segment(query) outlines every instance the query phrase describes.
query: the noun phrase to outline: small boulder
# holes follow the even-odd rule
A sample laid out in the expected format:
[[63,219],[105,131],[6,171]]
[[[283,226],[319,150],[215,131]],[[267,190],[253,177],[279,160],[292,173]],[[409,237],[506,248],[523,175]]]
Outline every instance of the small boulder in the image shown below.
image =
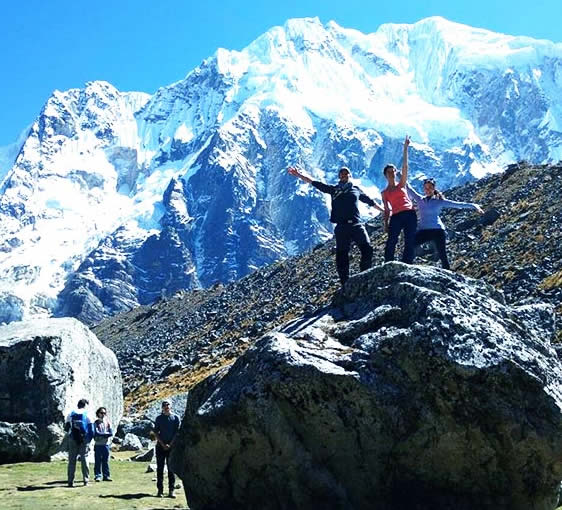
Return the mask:
[[144,449],[141,440],[135,435],[131,433],[127,433],[124,438],[120,447],[120,451],[138,451]]

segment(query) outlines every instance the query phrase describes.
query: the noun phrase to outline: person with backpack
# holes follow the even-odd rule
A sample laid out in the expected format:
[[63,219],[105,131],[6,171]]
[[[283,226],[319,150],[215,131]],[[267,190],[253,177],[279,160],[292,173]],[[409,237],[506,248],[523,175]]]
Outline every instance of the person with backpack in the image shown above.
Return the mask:
[[163,497],[164,464],[168,466],[168,485],[169,491],[168,496],[175,499],[175,476],[169,465],[169,458],[174,438],[179,429],[180,425],[179,417],[171,412],[171,406],[169,401],[166,400],[162,402],[162,413],[155,419],[153,433],[157,442],[155,449],[157,464],[157,497]]
[[68,487],[73,487],[75,474],[77,456],[80,455],[84,487],[89,484],[89,468],[87,460],[87,456],[89,448],[89,444],[93,436],[93,425],[87,415],[87,407],[90,402],[86,399],[80,399],[77,405],[77,409],[68,415],[65,422],[65,430],[68,434]]
[[343,286],[349,277],[349,253],[352,241],[356,243],[361,253],[360,266],[360,271],[365,271],[371,267],[373,250],[365,228],[362,224],[358,205],[360,200],[384,213],[384,209],[368,196],[357,186],[351,182],[351,173],[348,167],[342,167],[339,171],[339,181],[337,185],[329,185],[313,179],[295,167],[288,167],[289,174],[310,184],[320,191],[331,195],[331,208],[330,221],[336,224],[334,231],[336,242],[336,267],[340,282]]
[[105,407],[100,407],[96,412],[96,419],[94,423],[94,460],[95,458],[94,468],[95,482],[101,482],[103,473],[103,481],[111,482],[109,465],[110,447],[109,441],[113,435],[111,425],[107,417],[107,412]]

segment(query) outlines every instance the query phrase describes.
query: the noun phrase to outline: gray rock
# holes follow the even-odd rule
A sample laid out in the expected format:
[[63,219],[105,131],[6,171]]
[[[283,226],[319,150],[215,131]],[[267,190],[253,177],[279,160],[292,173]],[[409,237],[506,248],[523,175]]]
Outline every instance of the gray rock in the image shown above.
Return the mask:
[[138,451],[144,449],[141,440],[135,435],[131,433],[127,433],[124,438],[120,447],[120,451]]
[[329,309],[314,317],[298,320],[264,336],[232,366],[211,376],[190,391],[184,420],[171,455],[171,467],[182,479],[190,509],[227,508],[232,510],[329,509],[372,509],[462,510],[507,508],[537,510],[554,509],[562,476],[562,367],[549,341],[554,328],[552,306],[506,307],[502,294],[487,284],[442,269],[389,263],[352,277]]
[[130,460],[141,462],[149,462],[153,459],[155,455],[154,448],[152,448],[147,451],[136,455]]
[[[188,396],[188,392],[184,393],[178,394],[166,397],[165,400],[169,401],[171,405],[172,412],[182,418],[184,413]],[[156,402],[150,407],[145,411],[144,418],[152,421],[153,423],[157,416],[161,414],[162,410],[162,406],[161,403],[163,399]]]
[[63,427],[66,415],[75,408],[79,398],[87,398],[90,402],[89,410],[94,420],[93,411],[100,406],[106,407],[111,421],[118,424],[123,412],[122,381],[117,360],[113,352],[104,346],[88,328],[75,319],[36,319],[0,326],[0,420],[5,422],[0,428],[0,462],[15,462],[48,459],[65,448]]
[[144,438],[149,438],[151,432],[153,428],[153,422],[147,419],[123,418],[119,425],[117,430],[116,435],[122,439],[124,438],[126,434],[131,433],[139,437]]
[[[148,473],[156,472],[157,468],[157,465],[155,464],[149,464],[145,472]],[[167,473],[168,469],[166,463],[164,466],[164,473]]]

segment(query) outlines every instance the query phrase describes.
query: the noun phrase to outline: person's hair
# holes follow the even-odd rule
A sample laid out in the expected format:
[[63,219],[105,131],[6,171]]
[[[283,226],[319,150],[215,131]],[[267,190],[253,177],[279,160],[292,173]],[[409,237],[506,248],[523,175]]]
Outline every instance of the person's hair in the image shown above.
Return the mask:
[[391,168],[397,169],[396,168],[394,164],[388,164],[384,167],[383,171],[383,175],[386,176],[387,170]]
[[80,399],[78,402],[77,407],[79,408],[83,408],[90,403],[89,402],[87,399]]
[[351,176],[351,172],[349,168],[344,166],[345,167],[341,167],[338,173],[338,175],[345,171],[346,172]]
[[167,400],[162,401],[162,404],[161,404],[163,408],[165,405],[170,405],[170,402]]
[[98,416],[102,410],[103,411],[106,413],[107,413],[107,411],[105,407],[99,407],[96,411],[96,416]]
[[445,198],[442,192],[437,189],[436,186],[436,180],[433,178],[428,178],[423,181],[423,184],[428,183],[432,184],[434,186],[434,190],[433,195],[436,199],[442,200]]

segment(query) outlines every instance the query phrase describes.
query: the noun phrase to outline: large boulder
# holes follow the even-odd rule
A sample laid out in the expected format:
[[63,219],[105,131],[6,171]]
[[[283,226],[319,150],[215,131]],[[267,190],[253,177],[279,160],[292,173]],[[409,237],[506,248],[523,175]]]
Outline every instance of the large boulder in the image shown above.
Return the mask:
[[37,319],[21,322],[16,322],[0,327],[0,463],[48,459],[65,448],[63,427],[66,415],[75,408],[79,399],[87,398],[90,402],[91,419],[98,406],[107,407],[109,417],[115,428],[120,421],[123,411],[122,381],[117,359],[113,352],[104,346],[90,330],[76,319]]
[[553,309],[545,305],[506,307],[502,294],[485,283],[437,268],[409,266],[395,261],[352,277],[329,309],[314,317],[302,318],[264,336],[231,367],[208,378],[190,392],[181,430],[172,453],[172,468],[182,478],[191,510],[371,509],[462,510],[486,509],[543,510],[555,508],[562,472],[562,366],[549,341],[554,329]]

